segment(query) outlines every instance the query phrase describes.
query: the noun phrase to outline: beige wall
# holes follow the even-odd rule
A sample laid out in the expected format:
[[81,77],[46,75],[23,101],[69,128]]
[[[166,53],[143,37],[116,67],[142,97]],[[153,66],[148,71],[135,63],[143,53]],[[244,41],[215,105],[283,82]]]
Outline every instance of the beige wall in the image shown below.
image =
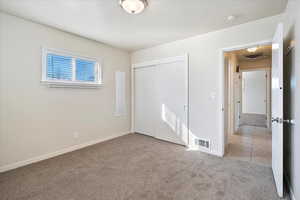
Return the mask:
[[229,53],[229,57],[228,76],[228,103],[227,107],[228,111],[228,133],[229,135],[233,135],[235,133],[236,129],[236,115],[235,117],[236,111],[236,93],[237,95],[236,89],[238,74],[236,73],[236,69],[239,64],[239,62],[236,54],[232,53]]
[[229,136],[234,134],[236,130],[236,126],[238,126],[237,122],[236,113],[238,111],[236,106],[237,96],[236,86],[239,73],[236,73],[237,66],[239,65],[239,62],[236,54],[232,53],[225,53],[224,55],[226,64],[224,66],[224,132],[225,130],[224,135],[225,153],[228,149],[228,146]]
[[[114,74],[117,70],[126,72],[126,89],[128,109],[130,112],[130,58],[129,53],[86,39],[51,28],[2,13],[0,13],[0,169],[17,165],[22,161],[38,157],[77,145],[81,145],[93,141],[117,136],[130,131],[130,113],[123,117],[114,117],[114,111],[115,83]],[[50,88],[40,84],[41,76],[41,46],[45,47],[61,49],[91,57],[103,60],[103,86],[98,89],[84,89]],[[79,134],[78,138],[74,137],[75,132]]]
[[242,74],[243,89],[242,90],[242,110],[243,114],[254,114],[267,115],[267,109],[266,105],[267,95],[267,70],[252,70],[250,71],[243,71]]
[[223,87],[222,78],[222,71],[221,64],[223,61],[221,58],[221,49],[266,40],[272,39],[276,27],[280,20],[282,20],[282,16],[275,16],[251,22],[219,31],[209,33],[186,39],[150,48],[137,51],[132,54],[132,63],[137,63],[150,60],[174,56],[181,55],[185,53],[189,53],[189,72],[190,78],[189,82],[190,92],[190,131],[195,135],[201,138],[205,138],[211,140],[211,153],[221,155],[223,152],[223,141],[221,138],[223,128],[221,124],[222,92]]
[[240,61],[239,66],[240,64],[240,69],[244,70],[251,69],[249,70],[254,69],[267,68],[271,68],[272,62],[271,58],[265,58],[267,59],[262,59],[255,61]]
[[[268,128],[271,127],[271,74],[272,58],[267,58],[263,59],[254,61],[246,61],[244,60],[240,62],[240,69],[243,70],[248,71],[265,69],[267,73],[267,114],[267,126]],[[241,103],[243,106],[243,100],[241,97]]]

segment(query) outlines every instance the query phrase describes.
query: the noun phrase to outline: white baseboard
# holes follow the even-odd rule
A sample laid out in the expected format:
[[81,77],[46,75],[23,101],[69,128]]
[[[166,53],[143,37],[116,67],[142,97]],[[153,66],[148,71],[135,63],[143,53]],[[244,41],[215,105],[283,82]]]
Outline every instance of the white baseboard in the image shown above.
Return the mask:
[[131,132],[125,132],[115,135],[114,135],[104,138],[83,143],[68,147],[61,150],[46,154],[32,158],[25,160],[16,162],[11,164],[5,165],[0,167],[0,173],[14,169],[24,166],[34,163],[44,160],[64,154],[70,152],[99,143],[109,140],[125,135],[129,134]]
[[291,189],[290,187],[289,191],[290,189],[289,194],[290,200],[296,200],[295,196],[292,190]]
[[[209,154],[215,156],[220,157],[224,157],[224,153],[222,152],[215,152],[210,150],[212,149],[207,150],[203,148],[196,149],[192,149],[192,148],[188,146],[190,145],[185,145],[185,148],[186,146],[187,150],[192,151],[197,151]],[[132,133],[136,133],[141,135],[145,135],[149,137],[153,137],[155,139],[164,141],[169,142],[165,140],[164,140],[151,136],[147,135],[142,133],[136,132],[133,130],[131,130]]]
[[287,176],[284,176],[287,186],[288,193],[290,200],[296,200],[293,190],[291,186],[290,181],[289,181]]

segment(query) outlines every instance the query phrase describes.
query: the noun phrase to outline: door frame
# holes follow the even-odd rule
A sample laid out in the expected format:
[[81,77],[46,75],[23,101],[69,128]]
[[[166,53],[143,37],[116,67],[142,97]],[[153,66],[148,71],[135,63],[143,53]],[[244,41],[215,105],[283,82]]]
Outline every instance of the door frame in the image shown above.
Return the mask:
[[135,72],[134,74],[135,69],[140,68],[151,67],[149,66],[164,64],[176,62],[181,61],[183,61],[185,66],[187,70],[186,84],[187,98],[186,100],[187,104],[186,113],[187,111],[187,122],[188,136],[187,140],[189,143],[189,128],[190,126],[189,121],[190,107],[189,94],[190,96],[189,87],[189,55],[190,54],[186,53],[180,56],[169,57],[165,58],[152,60],[138,63],[132,64],[131,69],[131,132],[134,133],[135,131],[135,81]]
[[226,150],[225,129],[224,131],[225,126],[225,122],[224,111],[226,105],[225,104],[225,90],[224,86],[225,76],[225,72],[224,67],[225,69],[224,58],[224,54],[233,51],[249,48],[254,46],[265,45],[271,45],[272,43],[272,38],[269,38],[271,39],[256,42],[243,44],[224,48],[219,49],[219,65],[221,69],[219,71],[219,86],[221,91],[220,94],[219,102],[220,108],[219,120],[220,124],[219,137],[219,142],[221,146],[220,149],[221,152],[218,154],[222,157],[224,157]]

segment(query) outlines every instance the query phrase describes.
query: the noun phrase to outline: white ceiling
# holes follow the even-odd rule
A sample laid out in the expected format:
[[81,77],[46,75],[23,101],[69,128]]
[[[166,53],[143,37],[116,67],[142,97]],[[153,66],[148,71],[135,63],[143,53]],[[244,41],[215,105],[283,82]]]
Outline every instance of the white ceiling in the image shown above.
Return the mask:
[[[136,15],[130,15],[126,13],[119,7],[118,0],[0,0],[0,9],[5,12],[60,29],[120,48],[131,51],[185,38],[196,35],[224,28],[273,15],[283,12],[286,6],[287,0],[149,0],[149,6],[142,14]],[[227,20],[228,15],[237,15],[236,20],[229,22]]]

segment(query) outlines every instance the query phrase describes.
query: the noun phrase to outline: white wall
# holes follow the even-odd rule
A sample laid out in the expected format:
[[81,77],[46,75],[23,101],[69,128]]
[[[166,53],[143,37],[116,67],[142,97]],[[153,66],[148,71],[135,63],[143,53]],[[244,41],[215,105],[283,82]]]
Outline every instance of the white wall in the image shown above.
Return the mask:
[[221,140],[221,134],[223,131],[221,124],[221,108],[223,83],[222,82],[221,56],[221,49],[244,44],[256,42],[264,40],[270,40],[273,36],[276,26],[283,16],[274,16],[245,24],[214,32],[158,46],[133,52],[132,57],[132,63],[137,63],[150,60],[180,55],[185,53],[189,53],[190,77],[190,130],[193,134],[202,138],[210,139],[212,143],[211,149],[212,153],[220,155],[223,153],[223,140]]
[[242,92],[242,108],[243,113],[260,114],[266,115],[267,86],[266,71],[264,70],[260,70],[258,71],[248,71],[242,72],[242,79],[243,83]]
[[[114,117],[115,85],[115,71],[126,71],[126,94],[128,106],[127,110],[130,111],[130,57],[129,53],[86,39],[51,28],[2,13],[0,13],[0,169],[5,169],[22,164],[22,161],[58,151],[77,145],[81,145],[95,140],[99,141],[107,138],[119,136],[124,133],[128,133],[130,129],[130,112],[127,116],[119,117]],[[62,49],[87,56],[102,59],[104,84],[100,89],[83,89],[49,88],[40,84],[41,76],[41,46],[52,48]],[[79,134],[78,138],[73,137],[75,132]]]

